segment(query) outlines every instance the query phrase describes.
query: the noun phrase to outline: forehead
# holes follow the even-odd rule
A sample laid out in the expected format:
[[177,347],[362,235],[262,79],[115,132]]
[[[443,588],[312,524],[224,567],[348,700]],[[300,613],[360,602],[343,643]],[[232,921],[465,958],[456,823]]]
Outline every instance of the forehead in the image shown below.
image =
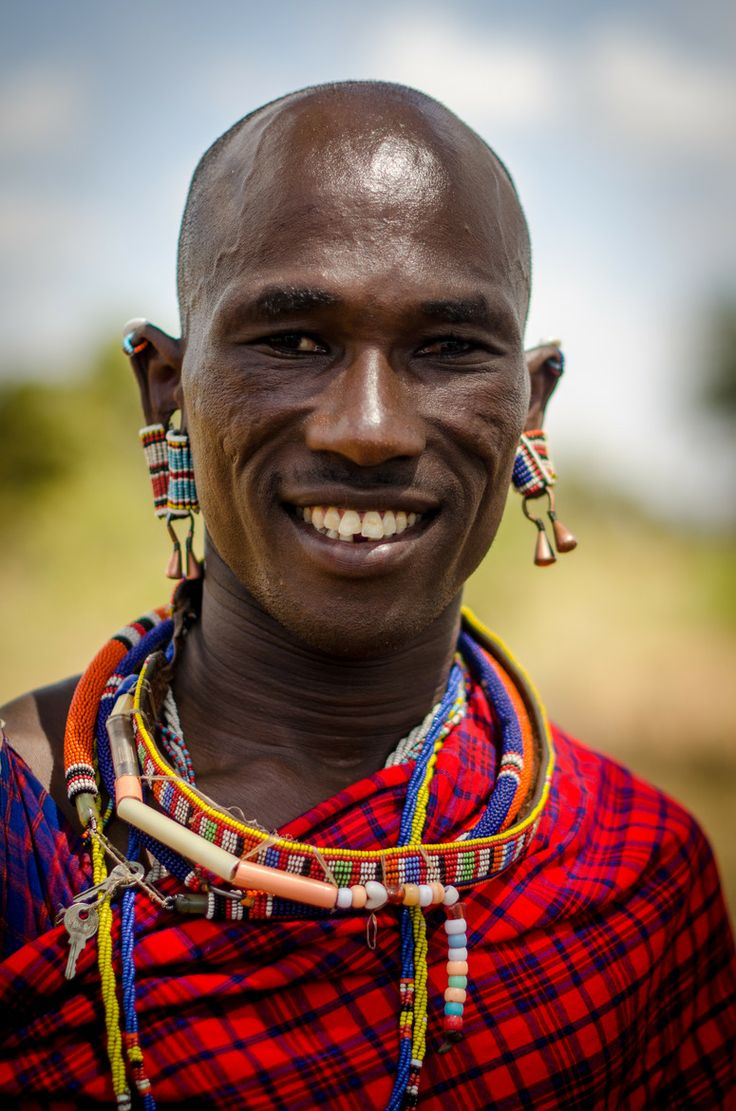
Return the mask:
[[438,105],[431,104],[423,110],[392,100],[364,98],[361,103],[318,97],[265,109],[238,133],[218,156],[199,207],[195,266],[203,271],[210,294],[217,298],[226,286],[292,269],[350,276],[351,271],[377,275],[402,268],[412,281],[425,272],[434,284],[458,280],[458,275],[506,286],[512,299],[525,307],[529,281],[528,240],[523,215],[511,184],[493,154],[476,135]]

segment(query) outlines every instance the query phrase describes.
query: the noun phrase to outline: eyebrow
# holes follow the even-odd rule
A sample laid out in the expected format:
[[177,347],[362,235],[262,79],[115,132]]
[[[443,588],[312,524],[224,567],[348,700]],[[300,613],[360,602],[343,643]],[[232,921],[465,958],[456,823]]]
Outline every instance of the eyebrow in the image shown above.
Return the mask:
[[[277,323],[319,308],[342,305],[342,299],[334,293],[323,288],[308,286],[303,287],[288,285],[284,286],[272,285],[262,289],[253,299],[237,305],[237,318],[260,322]],[[497,307],[491,308],[487,300],[481,293],[474,297],[429,299],[419,303],[415,309],[421,315],[434,322],[450,324],[468,324],[492,329],[505,317],[505,313]]]
[[465,299],[437,299],[422,302],[419,307],[422,314],[440,322],[452,324],[472,324],[488,327],[492,325],[497,314],[492,314],[484,296]]
[[340,298],[326,290],[313,287],[283,287],[273,286],[265,289],[251,302],[244,307],[247,315],[254,318],[275,321],[298,314],[306,310],[340,303]]

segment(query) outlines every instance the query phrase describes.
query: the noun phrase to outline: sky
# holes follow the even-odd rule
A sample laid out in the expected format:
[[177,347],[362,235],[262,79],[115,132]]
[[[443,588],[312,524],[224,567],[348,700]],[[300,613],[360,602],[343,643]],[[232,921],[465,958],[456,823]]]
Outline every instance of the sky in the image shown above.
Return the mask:
[[87,0],[4,2],[0,14],[0,377],[58,377],[88,365],[91,354],[129,318],[142,315],[176,333],[175,256],[178,225],[191,172],[204,149],[236,119],[264,102],[305,85],[348,78],[375,78],[408,83],[442,100],[494,146],[515,178],[530,225],[534,254],[534,286],[527,335],[529,346],[548,336],[563,339],[568,369],[548,419],[557,464],[621,486],[661,513],[699,523],[722,519],[736,475],[736,453],[720,428],[698,413],[697,400],[706,361],[708,307],[719,297],[736,295],[736,7],[731,0],[620,2],[533,0],[440,3],[271,0],[269,4],[239,0],[130,0],[125,5]]

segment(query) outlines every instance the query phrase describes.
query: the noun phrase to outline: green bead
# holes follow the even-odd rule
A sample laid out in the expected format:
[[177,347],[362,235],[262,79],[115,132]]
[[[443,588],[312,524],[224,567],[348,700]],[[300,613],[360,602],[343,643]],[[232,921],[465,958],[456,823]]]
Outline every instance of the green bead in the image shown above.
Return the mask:
[[448,977],[448,987],[455,988],[466,989],[468,980],[466,976],[460,976],[452,975]]

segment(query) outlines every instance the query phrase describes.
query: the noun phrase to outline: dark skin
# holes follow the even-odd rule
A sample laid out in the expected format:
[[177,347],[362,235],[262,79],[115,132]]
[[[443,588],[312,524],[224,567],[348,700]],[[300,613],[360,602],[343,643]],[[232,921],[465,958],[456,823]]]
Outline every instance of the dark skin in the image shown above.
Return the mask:
[[[146,346],[134,361],[146,419],[165,422],[179,408],[192,440],[199,497],[207,526],[207,565],[201,618],[191,629],[177,664],[173,687],[202,790],[272,830],[380,766],[394,746],[431,708],[444,687],[457,636],[462,587],[493,541],[504,508],[516,443],[523,428],[539,427],[556,379],[553,346],[522,352],[528,277],[523,219],[513,191],[494,158],[473,133],[432,102],[423,107],[380,89],[358,95],[302,94],[260,114],[231,144],[211,175],[183,311],[184,335],[176,340],[148,323],[135,330]],[[13,741],[63,806],[59,753],[70,684],[21,698],[2,711]],[[305,506],[417,513],[417,522],[400,535],[348,544],[319,533],[301,518]]]

